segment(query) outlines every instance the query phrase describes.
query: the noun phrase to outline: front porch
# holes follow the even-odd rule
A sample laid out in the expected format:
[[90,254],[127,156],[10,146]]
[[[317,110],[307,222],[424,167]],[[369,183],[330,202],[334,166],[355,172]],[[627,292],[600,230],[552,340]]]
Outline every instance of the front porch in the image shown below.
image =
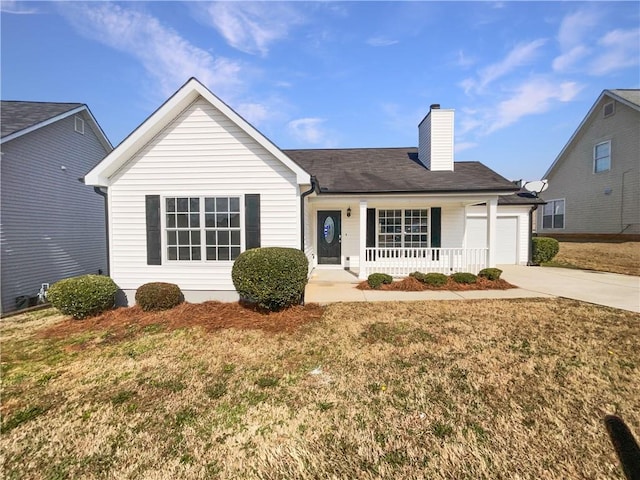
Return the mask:
[[[449,275],[456,272],[468,272],[476,274],[484,268],[495,266],[497,196],[472,196],[452,195],[439,197],[393,196],[370,198],[321,197],[309,199],[308,254],[315,269],[343,269],[356,272],[358,279],[364,280],[372,273],[384,273],[397,277],[402,277],[416,271],[426,273],[435,272]],[[468,239],[467,218],[470,206],[485,203],[486,218],[485,245],[471,245]]]

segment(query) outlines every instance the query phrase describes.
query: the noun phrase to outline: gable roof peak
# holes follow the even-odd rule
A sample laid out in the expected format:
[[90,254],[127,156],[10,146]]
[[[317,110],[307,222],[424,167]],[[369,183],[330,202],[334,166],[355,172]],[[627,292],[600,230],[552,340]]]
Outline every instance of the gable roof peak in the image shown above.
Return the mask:
[[279,148],[228,105],[213,93],[195,77],[190,77],[184,84],[117,146],[114,150],[89,172],[85,176],[85,183],[96,186],[108,186],[112,176],[156,135],[176,118],[179,114],[199,97],[204,99],[240,128],[293,172],[295,173],[298,184],[310,184],[310,175],[283,153]]

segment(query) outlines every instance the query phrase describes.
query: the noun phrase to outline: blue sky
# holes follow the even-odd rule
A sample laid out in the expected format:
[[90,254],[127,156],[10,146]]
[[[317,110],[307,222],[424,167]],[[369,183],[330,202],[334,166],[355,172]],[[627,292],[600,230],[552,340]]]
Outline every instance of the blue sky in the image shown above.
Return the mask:
[[1,0],[1,97],[7,100],[86,102],[115,146],[191,76],[195,76],[281,148],[388,147],[417,145],[417,126],[433,102],[456,110],[456,161],[479,160],[509,179],[538,179],[545,172],[603,89],[640,87],[640,2],[297,2],[287,3],[265,2],[21,2]]

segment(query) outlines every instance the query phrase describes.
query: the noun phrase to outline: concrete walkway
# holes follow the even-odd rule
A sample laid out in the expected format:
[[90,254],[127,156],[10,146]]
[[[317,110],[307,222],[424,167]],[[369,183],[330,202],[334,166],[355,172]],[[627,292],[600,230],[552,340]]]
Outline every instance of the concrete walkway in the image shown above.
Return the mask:
[[413,292],[364,290],[355,288],[359,281],[353,273],[343,270],[314,270],[305,291],[305,302],[323,304],[338,302],[417,300],[454,300],[490,298],[494,299],[543,297],[550,298],[558,296],[570,298],[632,311],[640,313],[640,277],[558,268],[499,265],[503,272],[502,278],[520,288],[505,290],[459,291],[435,291]]

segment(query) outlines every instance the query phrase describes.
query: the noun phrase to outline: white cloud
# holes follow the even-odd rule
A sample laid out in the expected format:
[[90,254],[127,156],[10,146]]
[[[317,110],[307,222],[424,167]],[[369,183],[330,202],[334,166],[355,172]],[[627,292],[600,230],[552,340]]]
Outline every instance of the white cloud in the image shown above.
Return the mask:
[[371,46],[374,47],[381,47],[390,46],[399,43],[399,41],[397,40],[390,39],[386,37],[380,36],[376,37],[372,37],[368,39],[367,39],[366,43]]
[[300,118],[289,122],[287,126],[290,133],[298,140],[311,145],[329,145],[332,143],[328,137],[328,132],[322,126],[326,119],[316,118]]
[[598,42],[603,51],[594,58],[590,65],[589,73],[595,75],[604,75],[614,71],[634,66],[640,64],[640,28],[626,30],[618,29],[609,32],[602,37]]
[[271,2],[217,2],[204,4],[197,3],[195,8],[199,8],[207,23],[215,28],[225,39],[229,45],[241,51],[251,54],[267,55],[271,44],[288,36],[290,30],[306,21],[300,11],[291,4]]
[[469,78],[463,80],[460,84],[467,94],[472,90],[479,92],[483,91],[487,86],[496,80],[516,70],[517,68],[531,63],[536,56],[540,48],[546,43],[546,39],[538,39],[530,42],[516,45],[502,60],[481,69],[477,79]]
[[226,95],[241,83],[241,65],[234,61],[221,57],[214,58],[211,54],[187,41],[174,30],[165,26],[156,18],[140,9],[126,8],[111,3],[88,3],[84,4],[68,2],[60,4],[61,11],[81,34],[118,50],[125,52],[139,60],[146,70],[160,85],[161,94],[166,96],[172,93],[190,77],[196,77],[202,82],[218,94]]
[[586,10],[582,9],[565,16],[562,21],[559,29],[557,38],[560,48],[561,54],[554,59],[552,65],[553,70],[559,72],[565,72],[578,63],[578,61],[590,54],[591,50],[587,45],[586,37],[592,32],[593,27],[597,26],[599,17],[597,13],[592,9]]
[[579,10],[565,16],[561,23],[558,34],[558,41],[562,50],[569,50],[582,43],[584,38],[598,23],[599,15],[593,10]]
[[573,99],[583,87],[574,82],[564,82],[559,84],[548,79],[535,78],[522,83],[510,98],[504,100],[498,104],[495,110],[486,112],[486,123],[487,127],[485,133],[488,134],[513,124],[525,116],[543,113],[549,110],[552,106],[554,101],[567,102]]
[[464,54],[463,50],[459,50],[457,53],[457,58],[456,65],[463,68],[467,68],[471,66],[477,62],[474,58],[469,57]]
[[255,126],[261,125],[262,123],[270,117],[269,109],[266,105],[259,103],[246,102],[244,103],[240,103],[236,108],[238,113],[250,123]]
[[0,12],[7,14],[33,14],[38,13],[38,10],[35,8],[33,3],[20,2],[13,0],[0,0]]
[[558,56],[553,60],[552,67],[554,71],[559,72],[565,72],[568,70],[580,60],[587,56],[590,52],[590,49],[583,45],[577,45],[564,53]]

